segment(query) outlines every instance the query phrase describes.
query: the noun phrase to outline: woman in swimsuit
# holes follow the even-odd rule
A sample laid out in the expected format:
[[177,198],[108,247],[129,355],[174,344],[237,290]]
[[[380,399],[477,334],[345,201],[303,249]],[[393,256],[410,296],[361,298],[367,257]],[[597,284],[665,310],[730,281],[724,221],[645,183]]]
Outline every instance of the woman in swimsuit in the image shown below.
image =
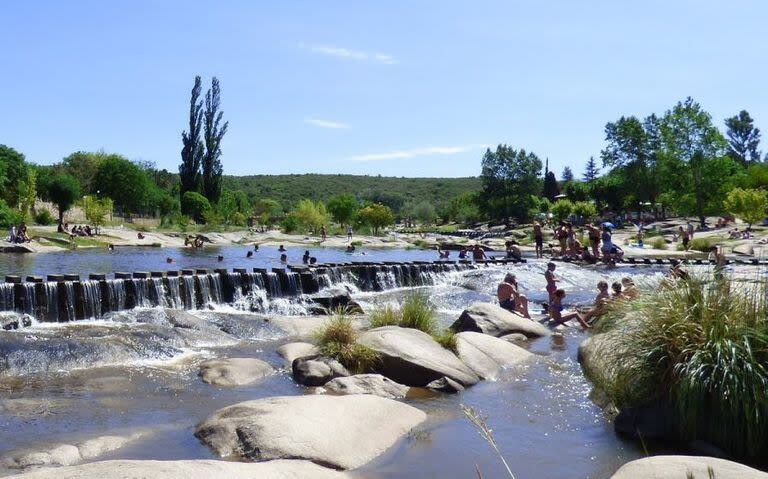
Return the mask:
[[556,277],[554,273],[556,267],[555,263],[551,262],[547,264],[547,269],[544,275],[547,282],[546,290],[549,296],[548,302],[550,305],[553,301],[555,292],[557,289],[556,283],[559,281]]
[[564,306],[561,304],[566,295],[565,291],[562,289],[557,289],[554,294],[554,301],[550,306],[549,315],[554,321],[561,324],[572,319],[576,319],[584,329],[591,328],[590,327],[578,311],[564,311]]

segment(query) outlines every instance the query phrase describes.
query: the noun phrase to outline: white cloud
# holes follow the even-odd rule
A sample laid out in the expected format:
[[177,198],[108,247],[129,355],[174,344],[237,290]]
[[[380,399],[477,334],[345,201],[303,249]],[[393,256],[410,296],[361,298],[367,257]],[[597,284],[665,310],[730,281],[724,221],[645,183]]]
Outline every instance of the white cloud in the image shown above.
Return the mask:
[[434,146],[394,151],[385,153],[358,155],[350,158],[354,161],[359,161],[363,162],[374,161],[383,161],[397,159],[406,159],[421,156],[444,155],[451,155],[465,152],[479,147],[479,145],[466,145],[464,146]]
[[313,125],[318,127],[330,129],[348,129],[350,125],[343,123],[327,120],[312,118],[305,118],[305,123]]
[[393,64],[397,62],[391,55],[375,52],[369,52],[325,45],[311,45],[306,47],[312,52],[324,55],[329,56],[360,61],[372,61],[384,64]]

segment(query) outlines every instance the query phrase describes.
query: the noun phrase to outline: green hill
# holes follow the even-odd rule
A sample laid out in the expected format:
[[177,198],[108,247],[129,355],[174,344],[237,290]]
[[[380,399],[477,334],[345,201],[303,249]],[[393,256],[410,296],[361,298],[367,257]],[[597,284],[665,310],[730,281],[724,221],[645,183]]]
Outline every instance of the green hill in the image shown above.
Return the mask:
[[380,201],[398,209],[403,204],[410,201],[417,204],[423,201],[428,201],[436,205],[440,204],[464,193],[479,190],[481,185],[479,177],[451,178],[414,178],[371,176],[336,174],[292,174],[281,175],[224,176],[224,187],[235,190],[243,189],[250,198],[271,198],[277,200],[284,206],[293,206],[301,199],[306,198],[325,201],[338,194],[351,193],[364,200]]

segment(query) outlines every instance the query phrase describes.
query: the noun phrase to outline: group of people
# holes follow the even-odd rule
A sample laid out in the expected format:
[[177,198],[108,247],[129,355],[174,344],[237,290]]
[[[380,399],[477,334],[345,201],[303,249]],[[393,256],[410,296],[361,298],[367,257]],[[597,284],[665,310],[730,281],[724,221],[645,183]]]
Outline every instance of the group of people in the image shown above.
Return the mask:
[[59,224],[57,230],[60,233],[67,233],[71,236],[75,236],[86,237],[95,236],[97,233],[95,228],[88,225],[73,225],[71,226],[67,223]]
[[[559,246],[558,257],[581,260],[590,263],[595,263],[600,260],[611,266],[623,258],[624,251],[612,241],[612,234],[611,227],[607,224],[599,225],[587,224],[584,228],[587,233],[589,241],[589,248],[578,239],[575,226],[567,221],[561,221],[553,230],[554,237],[558,240]],[[543,257],[543,234],[542,225],[536,221],[533,228],[536,247],[536,254],[537,258]]]
[[21,222],[19,226],[12,225],[9,230],[9,235],[7,241],[11,243],[22,243],[32,241],[28,235],[26,223]]

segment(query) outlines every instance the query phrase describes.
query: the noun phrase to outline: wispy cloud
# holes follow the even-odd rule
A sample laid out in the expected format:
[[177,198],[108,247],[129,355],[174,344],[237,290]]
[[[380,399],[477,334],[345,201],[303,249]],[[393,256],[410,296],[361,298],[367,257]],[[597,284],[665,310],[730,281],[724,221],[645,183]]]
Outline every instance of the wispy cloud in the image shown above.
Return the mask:
[[400,159],[407,159],[422,156],[445,155],[451,155],[466,152],[478,148],[483,145],[466,145],[462,146],[434,146],[394,151],[383,153],[359,155],[350,158],[354,161],[366,162],[373,161],[382,161]]
[[310,46],[300,45],[315,53],[340,58],[361,61],[371,61],[386,64],[395,64],[396,60],[390,55],[377,52],[369,52],[339,47],[324,45],[308,45]]
[[314,118],[305,118],[305,123],[322,128],[333,129],[348,129],[350,126],[344,123],[327,120]]

